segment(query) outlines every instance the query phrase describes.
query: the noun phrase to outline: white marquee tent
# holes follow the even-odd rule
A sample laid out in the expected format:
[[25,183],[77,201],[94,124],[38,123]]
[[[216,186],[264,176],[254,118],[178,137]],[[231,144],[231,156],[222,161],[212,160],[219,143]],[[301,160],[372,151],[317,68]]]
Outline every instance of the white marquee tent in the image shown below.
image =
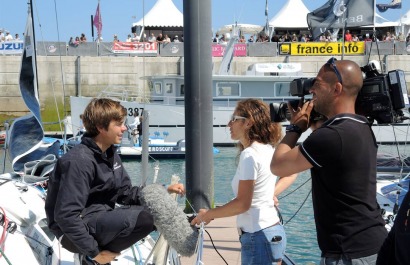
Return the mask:
[[269,22],[269,26],[275,28],[308,28],[307,19],[306,20],[307,15],[310,11],[307,8],[303,3],[302,0],[288,0],[287,2],[281,9]]
[[158,0],[149,12],[142,18],[131,26],[135,27],[183,27],[183,16],[182,12],[177,9],[172,0]]
[[410,32],[410,9],[398,20],[397,21],[399,24],[398,28],[397,26],[396,28],[396,32],[403,32],[404,36],[406,37]]

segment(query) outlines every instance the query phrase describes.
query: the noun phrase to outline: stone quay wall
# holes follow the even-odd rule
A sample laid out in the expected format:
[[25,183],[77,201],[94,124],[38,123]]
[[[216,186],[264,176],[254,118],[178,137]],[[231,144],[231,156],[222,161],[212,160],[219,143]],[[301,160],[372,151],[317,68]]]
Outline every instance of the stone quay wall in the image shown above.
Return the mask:
[[[183,74],[183,57],[137,57],[115,56],[100,57],[84,56],[38,56],[37,63],[39,95],[43,108],[47,102],[61,101],[69,102],[69,96],[98,96],[100,92],[111,86],[126,86],[135,90],[148,89],[147,81],[141,78],[145,76],[172,74]],[[21,115],[28,111],[20,95],[19,86],[19,75],[21,60],[21,56],[0,56],[0,113],[16,115]],[[304,74],[316,75],[322,65],[328,60],[330,56],[278,56],[274,57],[235,57],[232,63],[233,75],[244,75],[249,65],[256,63],[301,63]],[[387,71],[401,68],[405,73],[408,90],[410,87],[410,55],[386,55],[364,56],[344,56],[345,59],[353,60],[361,66],[366,65],[369,60],[381,60]],[[213,57],[213,73],[218,71],[222,58]]]

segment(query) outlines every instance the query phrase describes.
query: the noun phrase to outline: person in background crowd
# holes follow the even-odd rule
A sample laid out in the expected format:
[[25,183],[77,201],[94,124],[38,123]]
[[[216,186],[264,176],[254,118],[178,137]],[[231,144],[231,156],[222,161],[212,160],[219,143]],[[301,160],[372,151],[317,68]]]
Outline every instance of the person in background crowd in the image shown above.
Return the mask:
[[175,35],[174,40],[173,38],[173,42],[178,43],[181,41],[178,39],[178,35]]
[[15,41],[20,40],[18,32],[17,34],[16,32],[14,40],[17,40]]
[[[126,130],[125,122],[127,110],[117,101],[106,98],[94,98],[86,107],[82,117],[86,132],[82,137],[81,142],[60,158],[50,176],[45,209],[49,228],[60,241],[63,247],[75,254],[76,264],[87,265],[107,264],[115,259],[124,250],[133,245],[154,230],[153,217],[141,203],[140,198],[141,186],[132,186],[131,179],[126,171],[116,150],[116,145],[120,144],[123,134]],[[183,184],[175,184],[168,187],[168,192],[176,193],[181,195],[185,193]]]
[[166,34],[164,37],[163,43],[170,43],[171,41],[168,35]]
[[80,37],[80,43],[84,43],[87,42],[87,39],[84,33],[82,33]]
[[241,35],[239,41],[241,43],[246,43],[246,40],[244,35]]
[[117,34],[114,34],[113,38],[113,42],[120,42],[120,40],[118,38]]
[[214,38],[213,39],[214,44],[215,43],[219,43],[219,35],[217,32]]
[[253,43],[254,41],[254,35],[251,35],[249,39],[248,40],[249,43]]
[[13,41],[13,38],[9,31],[6,31],[5,40],[6,41]]
[[364,41],[372,41],[371,37],[370,39],[370,35],[371,34],[367,33],[366,32]]
[[266,103],[258,99],[247,99],[239,101],[228,124],[232,140],[237,140],[240,154],[236,173],[232,181],[232,187],[235,195],[234,199],[222,206],[210,209],[200,209],[197,216],[192,220],[191,225],[198,225],[202,222],[209,224],[213,219],[233,216],[237,216],[237,225],[241,247],[241,261],[242,265],[257,264],[281,264],[286,249],[286,235],[283,227],[279,220],[278,214],[274,205],[275,187],[276,183],[286,182],[282,189],[287,188],[297,176],[279,178],[270,172],[270,160],[275,150],[274,146],[280,141],[282,135],[281,124],[271,122],[269,108]]
[[156,39],[156,42],[159,43],[163,43],[165,38],[163,37],[162,33],[159,33]]
[[131,36],[132,35],[128,34],[126,40],[126,42],[131,42],[132,40]]
[[345,36],[344,37],[346,42],[348,42],[352,41],[352,36],[350,32],[350,30],[346,30]]
[[150,38],[147,40],[152,43],[155,42],[156,42],[157,38],[155,37],[154,33],[151,33]]
[[140,41],[140,37],[138,36],[136,32],[134,32],[132,38],[131,37],[131,42],[139,42]]
[[410,32],[406,38],[406,44],[409,45],[410,45]]
[[271,42],[280,42],[280,39],[278,35],[276,34],[274,34],[271,39]]
[[[384,221],[381,215],[381,210],[376,199],[376,174],[377,144],[369,122],[365,117],[355,113],[355,104],[357,96],[363,85],[363,78],[361,69],[355,62],[348,60],[337,61],[333,57],[322,66],[313,84],[309,91],[313,96],[312,100],[304,102],[300,101],[298,108],[294,109],[288,104],[291,116],[290,124],[286,129],[286,134],[277,147],[273,155],[271,169],[274,174],[281,176],[291,175],[310,169],[312,181],[312,200],[317,233],[318,244],[321,251],[321,265],[329,265],[376,264],[377,254],[387,235]],[[311,124],[310,117],[313,106],[317,113],[321,114],[328,119],[318,128],[311,133],[303,143],[297,145],[298,140],[302,133],[306,131]]]

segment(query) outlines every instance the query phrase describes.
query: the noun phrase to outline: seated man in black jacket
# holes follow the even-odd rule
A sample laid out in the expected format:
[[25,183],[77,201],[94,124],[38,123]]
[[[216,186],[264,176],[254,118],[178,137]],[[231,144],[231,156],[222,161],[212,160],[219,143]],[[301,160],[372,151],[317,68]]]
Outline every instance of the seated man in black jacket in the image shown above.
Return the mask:
[[[92,100],[85,109],[82,118],[86,132],[80,143],[59,159],[50,177],[45,209],[47,215],[49,228],[59,239],[64,248],[72,252],[78,253],[82,264],[107,264],[116,258],[121,252],[149,234],[154,228],[152,215],[142,206],[139,199],[141,187],[133,186],[116,150],[115,144],[120,144],[126,127],[124,123],[126,118],[126,110],[119,102],[108,99],[101,98]],[[169,186],[168,191],[181,194],[185,192],[182,183]],[[123,205],[115,208],[116,203]]]

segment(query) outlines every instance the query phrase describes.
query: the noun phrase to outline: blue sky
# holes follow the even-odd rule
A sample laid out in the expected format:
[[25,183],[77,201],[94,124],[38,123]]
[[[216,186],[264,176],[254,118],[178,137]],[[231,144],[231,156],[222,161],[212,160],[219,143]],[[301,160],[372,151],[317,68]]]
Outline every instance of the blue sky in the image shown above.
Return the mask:
[[[98,0],[33,0],[37,40],[68,41],[70,36],[79,36],[83,32],[91,41],[91,15],[95,15]],[[143,5],[146,14],[157,0],[100,0],[103,25],[102,34],[104,41],[111,41],[114,34],[118,34],[119,40],[125,40],[131,29],[131,24],[138,21],[143,15]],[[233,22],[265,25],[265,0],[212,0],[212,28],[214,32],[224,25],[234,23]],[[27,15],[27,0],[1,0],[0,28],[8,29],[12,34],[24,32],[25,23]],[[385,11],[387,12],[380,14],[387,19],[396,21],[410,9],[410,0],[402,0],[402,9]],[[268,0],[269,20],[283,7],[287,0]],[[302,0],[307,8],[312,11],[324,4],[328,0]],[[173,0],[179,11],[183,10],[183,0]],[[387,4],[392,0],[377,0],[377,3]]]

